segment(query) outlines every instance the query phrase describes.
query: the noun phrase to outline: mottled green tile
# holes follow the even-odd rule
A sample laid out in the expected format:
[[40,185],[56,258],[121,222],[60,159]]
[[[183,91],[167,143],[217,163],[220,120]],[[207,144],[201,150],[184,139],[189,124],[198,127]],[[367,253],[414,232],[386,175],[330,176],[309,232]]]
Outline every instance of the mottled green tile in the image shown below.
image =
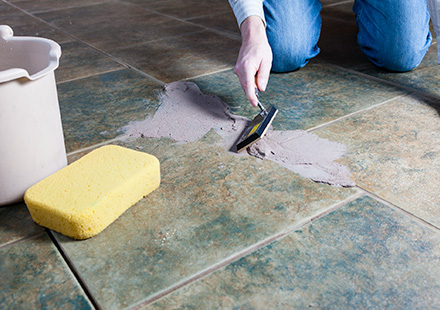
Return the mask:
[[440,105],[435,101],[431,101],[415,96],[407,96],[388,104],[344,120],[316,132],[319,136],[341,142],[347,145],[348,151],[341,163],[348,165],[353,173],[353,179],[357,185],[371,192],[440,228],[440,189],[437,184],[440,177],[440,148],[439,140],[440,126]]
[[[377,81],[367,80],[363,77],[353,73],[340,70],[331,66],[320,64],[311,64],[295,72],[283,74],[271,74],[267,90],[260,94],[260,100],[266,106],[274,105],[280,110],[273,123],[274,129],[281,130],[308,129],[339,118],[351,113],[361,110],[403,94],[401,89]],[[215,94],[228,104],[234,107],[235,113],[252,118],[258,113],[257,109],[252,107],[247,101],[240,86],[238,79],[231,70],[194,79],[203,92]]]
[[[57,11],[37,14],[37,16],[69,33],[84,42],[108,53],[120,47],[133,45],[192,32],[204,29],[194,24],[184,22],[159,14],[153,13],[132,5],[114,2],[84,7],[67,9],[62,11]],[[144,57],[148,57],[148,50],[146,50]]]
[[92,305],[54,245],[48,236],[44,233],[36,237],[19,242],[12,245],[0,248],[0,270],[2,281],[0,281],[0,309],[93,309]]
[[137,304],[148,297],[213,265],[262,240],[289,229],[321,213],[357,193],[356,189],[336,188],[311,182],[269,161],[261,161],[249,156],[238,156],[225,151],[219,136],[211,130],[201,141],[177,145],[166,139],[140,139],[119,144],[155,155],[160,160],[162,181],[160,187],[131,208],[99,235],[94,238],[79,242],[57,234],[57,238],[100,305],[106,308],[119,308]]
[[104,54],[102,54],[86,45],[76,41],[61,44],[62,54],[59,67],[55,72],[57,83],[99,74],[124,68],[123,66]]
[[0,216],[1,220],[0,229],[0,247],[5,244],[11,243],[24,238],[38,234],[45,230],[41,227],[34,223],[29,213],[27,208],[23,202],[22,203],[18,203],[0,207]]
[[67,152],[71,152],[78,149],[96,144],[116,137],[120,134],[119,129],[134,120],[142,120],[156,110],[158,102],[155,92],[162,87],[132,70],[124,69],[77,80],[58,84],[58,94]]
[[234,67],[240,44],[239,40],[229,38],[210,31],[206,30],[176,38],[171,38],[155,41],[140,45],[125,47],[121,47],[111,52],[116,57],[138,69],[151,75],[157,79],[168,83],[179,80],[223,70]]
[[437,63],[437,43],[431,46],[421,64],[416,68],[411,71],[402,73],[395,73],[380,69],[372,65],[362,67],[357,70],[363,73],[398,84],[404,87],[433,96],[440,96],[440,90],[439,75],[440,69]]
[[277,242],[275,242],[176,292],[143,309],[300,309],[313,308],[324,309],[434,309],[440,307],[439,285],[440,269],[440,240],[439,231],[435,232],[424,226],[368,197],[364,196],[323,218]]

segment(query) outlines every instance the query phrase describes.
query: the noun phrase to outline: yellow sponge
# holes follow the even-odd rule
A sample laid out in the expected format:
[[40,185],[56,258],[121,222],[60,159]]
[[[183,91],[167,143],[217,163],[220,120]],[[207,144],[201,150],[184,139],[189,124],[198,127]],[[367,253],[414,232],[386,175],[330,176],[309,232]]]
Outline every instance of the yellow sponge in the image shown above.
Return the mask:
[[75,239],[85,239],[95,236],[103,230],[134,204],[158,187],[160,183],[160,165],[157,158],[148,154],[117,146],[111,145],[98,148],[80,159],[29,188],[25,193],[24,200],[34,221],[43,226]]

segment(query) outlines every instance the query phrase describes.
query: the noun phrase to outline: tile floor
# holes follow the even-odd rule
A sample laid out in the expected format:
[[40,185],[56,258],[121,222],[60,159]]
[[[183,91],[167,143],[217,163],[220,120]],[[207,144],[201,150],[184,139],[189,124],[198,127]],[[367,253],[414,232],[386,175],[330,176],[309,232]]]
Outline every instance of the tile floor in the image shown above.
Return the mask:
[[342,309],[440,309],[440,303],[440,142],[440,96],[439,77],[435,43],[418,69],[403,74],[387,73],[372,66],[357,47],[352,1],[324,0],[321,54],[302,70],[287,74],[273,74],[261,101],[277,105],[281,112],[274,123],[275,130],[305,129],[327,139],[347,144],[348,152],[340,162],[350,167],[357,186],[353,188],[338,188],[312,182],[274,163],[247,156],[237,156],[220,147],[218,135],[213,130],[197,142],[176,145],[169,139],[139,139],[125,142],[118,139],[121,127],[154,114],[159,104],[157,93],[164,83],[185,79],[197,83],[203,92],[217,95],[240,115],[251,117],[256,113],[247,102],[232,71],[241,39],[227,0],[68,0],[2,0],[0,4],[0,24],[11,25],[16,35],[39,36],[53,39],[62,46],[63,54],[56,76],[67,151],[70,161],[74,161],[98,145],[113,143],[151,153],[161,160],[162,182],[160,188],[135,205],[98,236],[84,241],[75,241],[34,224],[23,203],[0,207],[0,309],[298,309],[309,308]]

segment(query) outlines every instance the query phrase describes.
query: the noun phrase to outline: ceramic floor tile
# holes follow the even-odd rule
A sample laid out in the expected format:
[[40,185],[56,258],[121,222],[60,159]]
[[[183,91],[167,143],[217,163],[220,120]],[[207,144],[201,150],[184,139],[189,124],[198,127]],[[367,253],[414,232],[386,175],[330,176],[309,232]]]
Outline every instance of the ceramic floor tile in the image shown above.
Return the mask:
[[272,244],[168,296],[143,309],[304,309],[308,308],[329,309],[432,309],[440,307],[439,285],[440,269],[438,262],[440,258],[440,246],[439,231],[435,232],[368,197],[363,197]]
[[19,24],[22,18],[27,16],[27,14],[16,8],[3,2],[0,2],[0,23],[3,25],[14,25]]
[[133,120],[144,120],[146,116],[154,112],[157,107],[158,101],[154,92],[162,87],[128,68],[103,74],[64,83],[59,83],[57,87],[67,153],[78,149],[96,144],[116,137],[121,134],[118,130]]
[[9,26],[13,29],[14,35],[19,36],[23,36],[42,37],[54,40],[58,43],[62,43],[72,41],[72,38],[64,34],[56,29],[37,19],[25,13],[20,10],[8,5],[4,3],[0,3],[0,24]]
[[[353,12],[353,7],[354,1],[338,1],[334,3],[329,3],[326,1],[321,1],[322,5],[321,16],[327,17],[333,19],[337,19],[343,21],[354,23],[357,15]],[[356,24],[352,26],[356,29]]]
[[50,23],[68,31],[89,25],[91,29],[93,25],[111,25],[113,21],[118,24],[123,20],[131,19],[136,16],[148,16],[152,13],[141,8],[127,4],[113,1],[108,3],[101,3],[80,7],[75,7],[63,9],[59,11],[46,12],[35,14],[37,16]]
[[44,233],[36,237],[19,242],[12,245],[0,248],[0,272],[2,276],[2,281],[0,281],[0,308],[5,309],[93,309],[91,304],[54,245],[48,236]]
[[13,30],[15,36],[21,36],[40,37],[50,39],[61,45],[61,44],[73,41],[73,39],[60,31],[44,23],[36,21],[29,21],[29,23],[22,24],[15,26],[10,26]]
[[0,207],[0,216],[1,220],[0,229],[0,246],[28,237],[41,233],[45,230],[41,227],[34,223],[29,213],[27,208],[24,203],[18,203]]
[[127,46],[174,36],[201,30],[202,28],[193,24],[176,20],[166,16],[149,12],[138,7],[122,3],[104,3],[104,4],[75,8],[59,11],[37,14],[37,16],[50,23],[53,24],[86,43],[95,47],[105,52],[109,52],[122,46]]
[[[368,80],[355,74],[337,69],[327,65],[310,64],[300,70],[286,74],[272,74],[266,91],[260,94],[260,100],[265,106],[275,105],[279,110],[278,114],[273,123],[274,129],[281,130],[308,129],[371,106],[404,94],[399,88],[390,86],[383,83]],[[240,107],[233,110],[237,113],[252,119],[258,112],[246,100],[237,78],[232,71],[229,71],[194,79],[204,93],[212,93],[222,98],[224,102],[234,107]]]
[[346,68],[355,68],[362,66],[368,65],[371,63],[363,53],[357,42],[357,28],[354,22],[350,22],[331,19],[324,16],[322,19],[322,26],[320,39],[318,45],[321,50],[317,57],[313,60],[327,62]]
[[228,1],[208,0],[203,1],[195,0],[187,0],[183,1],[179,0],[153,1],[133,0],[129,0],[125,2],[133,3],[151,10],[167,15],[182,19],[187,19],[197,17],[210,15],[221,12],[230,12],[232,11],[229,5]]
[[440,179],[440,171],[434,167],[440,167],[440,147],[439,143],[440,121],[439,115],[440,105],[435,101],[430,101],[414,96],[407,96],[396,101],[364,113],[359,114],[315,132],[320,136],[347,144],[348,152],[342,162],[349,166],[353,174],[353,179],[358,185],[440,228],[440,191],[436,180]]
[[31,0],[8,0],[9,2],[26,11],[31,13],[35,13],[49,11],[59,10],[68,8],[85,6],[107,2],[112,2],[115,0],[71,0],[67,1],[47,0],[41,0],[37,1]]
[[358,29],[355,22],[356,16],[352,10],[353,2],[343,2],[340,4],[331,4],[327,6],[323,3],[323,7],[321,12],[322,20],[321,34],[318,44],[321,50],[316,59],[338,65],[347,68],[357,67],[370,63],[366,56],[364,55],[357,42],[357,37]]
[[55,72],[57,83],[82,78],[93,75],[101,74],[106,72],[113,71],[124,68],[123,66],[107,56],[102,54],[86,45],[76,41],[61,44],[62,54],[59,67]]
[[211,15],[189,19],[187,20],[195,24],[201,25],[208,28],[219,31],[228,35],[233,36],[240,40],[241,38],[240,31],[235,17],[232,11],[230,12],[216,13],[215,15]]
[[105,308],[121,308],[136,304],[157,293],[239,252],[256,243],[304,222],[357,193],[356,189],[338,188],[314,183],[270,162],[262,162],[250,156],[238,156],[225,151],[223,146],[218,145],[220,137],[213,131],[197,142],[177,145],[166,139],[140,139],[120,144],[155,155],[160,160],[162,180],[159,188],[131,208],[109,227],[94,238],[79,242],[57,234],[62,246],[101,306]]
[[116,57],[138,69],[151,75],[157,79],[166,83],[227,69],[234,67],[240,44],[238,40],[225,37],[209,31],[203,31],[175,38],[165,39],[135,46],[118,48],[110,53]]
[[440,96],[440,87],[438,82],[440,69],[437,63],[437,44],[433,44],[428,51],[428,52],[420,65],[416,68],[409,72],[401,73],[394,73],[383,70],[371,65],[356,69],[363,73],[401,85],[419,92],[434,96]]

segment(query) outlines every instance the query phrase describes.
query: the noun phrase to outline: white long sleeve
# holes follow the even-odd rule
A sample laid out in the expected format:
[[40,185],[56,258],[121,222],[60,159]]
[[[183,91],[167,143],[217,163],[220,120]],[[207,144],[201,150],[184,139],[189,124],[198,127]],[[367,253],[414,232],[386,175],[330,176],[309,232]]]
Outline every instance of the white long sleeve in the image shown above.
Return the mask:
[[[431,19],[437,39],[437,41],[440,37],[440,0],[427,0],[428,9],[430,14]],[[440,42],[437,42],[437,57],[437,61],[440,65]]]
[[249,16],[260,16],[265,24],[265,20],[263,6],[263,0],[229,0],[230,5],[234,13],[240,28],[242,22]]

